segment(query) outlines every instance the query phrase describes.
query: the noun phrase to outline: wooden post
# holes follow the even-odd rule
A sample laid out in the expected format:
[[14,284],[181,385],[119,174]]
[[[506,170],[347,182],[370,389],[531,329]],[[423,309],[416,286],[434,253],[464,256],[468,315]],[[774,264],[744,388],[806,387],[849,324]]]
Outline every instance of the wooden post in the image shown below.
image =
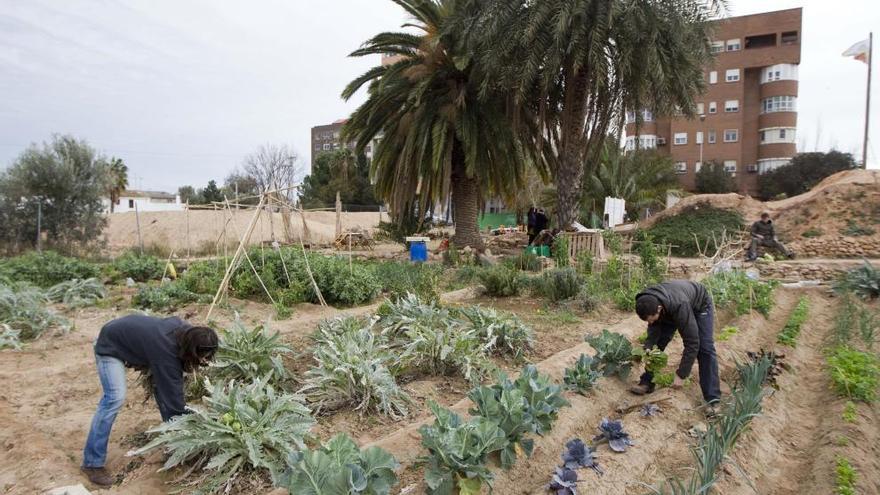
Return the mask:
[[337,190],[335,207],[336,217],[336,238],[338,239],[342,231],[342,224],[341,215],[342,207],[341,203],[340,194]]
[[187,199],[186,206],[186,240],[187,256],[187,260],[191,259],[191,250],[190,235],[189,212],[189,199]]
[[143,242],[142,238],[140,225],[139,218],[139,213],[137,201],[135,200],[134,202],[136,218],[136,223],[138,238],[139,247],[141,256],[143,256],[144,252]]

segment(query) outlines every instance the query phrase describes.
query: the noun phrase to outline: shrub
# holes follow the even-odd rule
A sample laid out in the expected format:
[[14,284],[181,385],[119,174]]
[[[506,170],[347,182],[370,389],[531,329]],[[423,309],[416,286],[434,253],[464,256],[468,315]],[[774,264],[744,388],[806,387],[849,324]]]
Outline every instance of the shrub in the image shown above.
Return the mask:
[[594,362],[592,358],[585,354],[581,354],[574,367],[564,369],[564,377],[563,381],[567,389],[574,391],[579,394],[584,395],[593,388],[601,374],[596,368],[598,364]]
[[76,279],[66,282],[60,283],[48,289],[45,294],[48,301],[56,303],[62,303],[70,307],[80,307],[94,305],[98,301],[107,298],[107,291],[103,284],[95,278],[83,280]]
[[457,414],[438,406],[435,402],[428,402],[436,421],[431,425],[424,425],[419,428],[422,446],[428,450],[425,478],[428,494],[447,495],[457,492],[463,494],[474,494],[479,493],[484,482],[491,484],[494,477],[492,472],[486,465],[486,458],[494,452],[504,449],[508,443],[504,432],[492,421],[482,417],[476,417],[465,423]]
[[130,278],[137,282],[145,282],[151,280],[158,280],[162,277],[165,266],[165,262],[153,256],[147,255],[140,255],[133,251],[129,251],[114,260],[111,264],[112,268],[123,277]]
[[592,274],[594,265],[594,261],[593,256],[591,252],[587,250],[583,250],[578,253],[576,257],[576,267],[578,271],[581,275],[587,275]]
[[371,325],[355,318],[347,318],[322,322],[314,337],[316,343],[312,353],[317,364],[305,374],[304,386],[300,391],[318,411],[332,411],[348,406],[362,413],[366,411],[377,412],[398,420],[406,416],[411,399],[398,385],[389,368],[394,359],[379,337],[374,334]]
[[801,330],[801,326],[806,322],[808,315],[809,299],[805,296],[800,298],[795,308],[790,315],[786,325],[780,333],[777,339],[779,343],[794,347],[798,336]]
[[674,246],[671,251],[677,256],[695,256],[699,253],[694,235],[703,246],[714,237],[719,238],[724,230],[730,235],[735,235],[743,229],[744,225],[742,215],[735,211],[715,208],[706,203],[702,203],[689,207],[676,215],[663,218],[650,228],[647,232],[654,238],[656,242]]
[[859,351],[847,346],[838,346],[828,358],[828,363],[830,370],[832,382],[838,394],[845,397],[870,403],[876,399],[878,383],[880,385],[880,358],[870,353]]
[[706,278],[702,282],[709,291],[716,307],[722,309],[731,308],[737,316],[747,314],[753,309],[767,317],[774,304],[772,294],[778,283],[773,281],[764,282],[750,278],[744,271],[730,271],[714,274]]
[[449,374],[455,372],[459,373],[472,383],[478,383],[495,367],[486,356],[489,347],[484,344],[475,330],[466,330],[452,320],[438,325],[414,325],[407,327],[395,343],[400,348],[399,363],[400,368],[426,372],[432,374]]
[[24,282],[45,288],[67,281],[75,279],[87,279],[96,277],[100,275],[100,270],[97,265],[71,257],[67,257],[51,251],[47,251],[40,253],[34,251],[12,258],[0,259],[0,279],[6,279],[10,282]]
[[597,309],[601,302],[601,297],[589,284],[585,284],[580,289],[577,296],[577,303],[582,310],[586,312],[591,312]]
[[552,247],[554,260],[556,264],[556,267],[561,268],[570,266],[569,247],[569,240],[563,235],[558,235],[554,241]]
[[585,341],[591,345],[597,352],[593,360],[597,361],[596,369],[600,370],[605,377],[615,375],[625,379],[630,372],[632,351],[632,345],[623,334],[609,332],[607,329],[603,329],[601,334],[586,337]]
[[12,328],[9,325],[5,324],[0,324],[0,350],[5,349],[15,349],[17,350],[21,348],[20,338],[19,336],[20,332]]
[[132,305],[137,308],[146,309],[157,311],[172,311],[182,305],[198,301],[200,296],[189,291],[177,281],[156,286],[150,286],[144,285],[139,288],[137,293],[132,298]]
[[241,320],[236,320],[223,334],[214,361],[208,369],[208,374],[212,380],[222,383],[230,381],[250,382],[260,379],[266,384],[278,385],[290,376],[282,362],[283,355],[293,355],[293,349],[281,342],[279,332],[269,333],[264,325],[247,328]]
[[570,299],[576,296],[580,290],[582,279],[574,268],[569,267],[565,268],[557,268],[546,272],[535,282],[535,292],[540,295],[554,302]]
[[644,231],[638,231],[637,236],[637,252],[639,256],[642,273],[647,283],[654,283],[659,282],[662,277],[665,268],[659,248],[655,243],[651,234]]
[[868,261],[864,260],[863,265],[857,268],[850,270],[839,277],[834,287],[837,292],[844,292],[851,291],[863,298],[875,298],[880,296],[880,272]]
[[381,281],[382,289],[390,299],[395,300],[409,293],[416,293],[421,299],[434,300],[439,300],[438,284],[443,270],[443,266],[424,263],[414,264],[410,263],[388,262],[376,264],[375,271],[377,279]]
[[286,480],[280,484],[286,487],[291,494],[335,495],[341,494],[360,495],[387,495],[398,481],[395,472],[399,465],[392,455],[378,447],[370,447],[362,451],[346,433],[339,433],[333,437],[324,445],[313,451],[307,448],[293,455],[290,461],[291,468]]
[[464,323],[464,328],[475,331],[476,336],[485,344],[487,351],[503,355],[509,355],[518,359],[531,350],[534,342],[534,334],[532,330],[515,316],[502,314],[491,308],[483,308],[479,306],[474,306],[460,309],[456,313]]
[[541,268],[541,261],[535,252],[524,252],[514,257],[504,261],[512,268],[525,271],[539,271]]
[[189,291],[199,294],[207,294],[214,295],[218,289],[222,281],[225,269],[222,261],[216,260],[209,260],[207,261],[199,261],[191,263],[187,268],[179,277],[179,282]]
[[237,475],[248,469],[269,471],[274,484],[278,482],[286,467],[288,458],[305,448],[305,441],[315,422],[299,396],[276,392],[274,388],[259,379],[249,384],[232,382],[213,386],[209,397],[205,397],[205,410],[193,408],[191,414],[181,415],[148,431],[159,436],[135,452],[139,456],[161,447],[169,456],[161,470],[166,470],[185,465],[204,466],[199,472],[204,473],[191,483],[198,486],[197,493],[216,493],[223,490],[229,491]]
[[[0,324],[4,324],[4,332],[11,341],[14,332],[16,340],[27,341],[36,339],[49,329],[56,328],[64,332],[68,332],[71,323],[47,307],[44,294],[40,289],[30,286],[24,285],[12,287],[0,284]],[[9,332],[7,334],[5,328],[9,328]]]
[[498,297],[508,297],[518,295],[524,287],[527,279],[520,271],[500,265],[480,270],[477,275],[481,284],[485,287],[485,291],[487,295]]

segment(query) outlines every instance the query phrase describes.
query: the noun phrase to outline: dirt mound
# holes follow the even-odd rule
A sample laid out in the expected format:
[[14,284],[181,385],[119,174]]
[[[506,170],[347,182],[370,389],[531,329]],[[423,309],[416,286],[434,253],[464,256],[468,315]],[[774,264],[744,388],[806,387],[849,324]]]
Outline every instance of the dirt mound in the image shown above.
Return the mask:
[[741,213],[747,225],[758,219],[761,213],[766,211],[773,217],[779,237],[801,255],[812,257],[877,257],[880,253],[880,171],[873,170],[849,170],[832,175],[804,194],[778,201],[762,202],[750,197],[734,193],[693,195],[683,199],[675,205],[640,223],[639,228],[649,228],[662,219],[677,215],[694,207],[705,205],[720,209],[735,210]]
[[[155,246],[185,254],[188,242],[193,253],[213,254],[216,244],[222,241],[225,231],[228,243],[234,249],[251,220],[254,212],[243,210],[228,213],[222,210],[193,210],[174,212],[148,212],[140,213],[139,223],[144,247]],[[138,245],[138,221],[134,212],[109,215],[105,235],[110,253],[117,253]],[[307,237],[312,243],[327,244],[334,242],[336,229],[335,212],[306,212]],[[252,244],[284,238],[281,214],[262,213],[251,237]],[[370,213],[342,213],[342,229],[362,228],[372,230],[382,221],[389,221],[388,214]],[[292,235],[298,240],[304,225],[298,214],[293,214],[291,218]]]

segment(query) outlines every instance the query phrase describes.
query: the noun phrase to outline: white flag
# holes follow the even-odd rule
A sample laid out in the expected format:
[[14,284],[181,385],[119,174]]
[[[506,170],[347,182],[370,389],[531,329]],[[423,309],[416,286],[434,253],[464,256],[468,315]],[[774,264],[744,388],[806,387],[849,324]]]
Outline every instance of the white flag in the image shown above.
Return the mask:
[[843,53],[843,56],[848,57],[852,57],[867,64],[870,48],[870,44],[868,39],[866,39],[858,42],[853,45]]

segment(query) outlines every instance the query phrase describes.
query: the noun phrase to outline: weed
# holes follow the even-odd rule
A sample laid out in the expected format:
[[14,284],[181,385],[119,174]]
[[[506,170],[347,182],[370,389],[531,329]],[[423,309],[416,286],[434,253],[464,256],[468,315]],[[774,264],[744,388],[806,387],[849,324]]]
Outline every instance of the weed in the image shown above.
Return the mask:
[[876,230],[870,227],[860,225],[853,219],[848,219],[846,227],[840,229],[840,234],[846,236],[870,236],[875,234]]
[[855,469],[847,458],[840,456],[836,457],[836,495],[855,495],[856,493],[855,487],[857,478],[857,474]]
[[843,420],[848,423],[855,423],[857,419],[857,407],[855,403],[851,401],[847,401],[844,408],[842,415]]
[[806,296],[802,296],[799,300],[795,308],[790,315],[783,329],[778,336],[777,342],[794,347],[798,336],[801,330],[801,326],[806,322],[808,315],[809,300]]
[[828,360],[832,381],[838,394],[845,397],[870,403],[876,399],[878,383],[880,385],[880,358],[870,353],[859,351],[848,346],[837,346]]
[[805,231],[800,235],[805,238],[815,238],[824,235],[824,231],[822,229],[818,228],[812,228]]

